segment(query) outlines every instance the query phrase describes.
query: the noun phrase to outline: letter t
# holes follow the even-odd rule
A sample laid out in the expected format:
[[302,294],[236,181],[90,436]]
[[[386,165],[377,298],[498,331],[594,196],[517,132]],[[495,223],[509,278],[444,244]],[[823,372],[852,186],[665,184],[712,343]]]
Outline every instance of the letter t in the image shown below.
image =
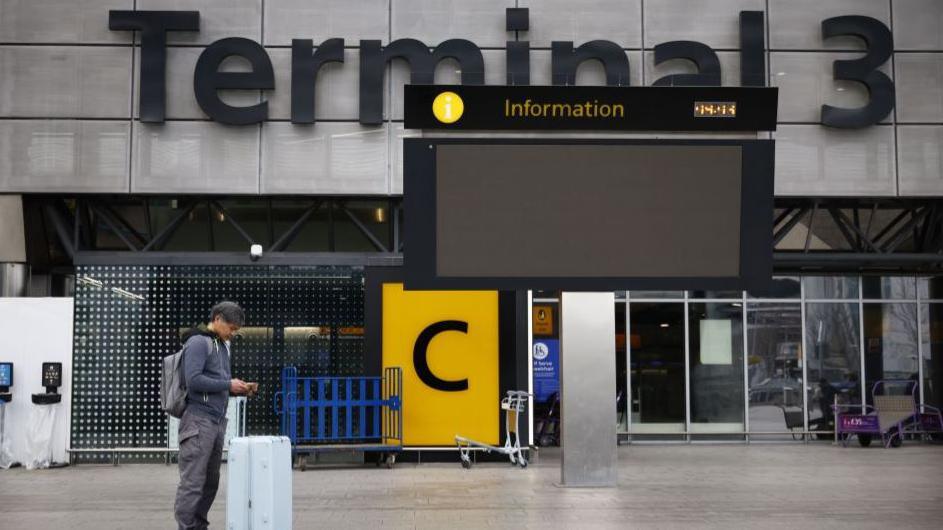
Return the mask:
[[140,78],[139,114],[141,122],[159,123],[165,120],[165,99],[166,31],[199,31],[199,11],[130,11],[110,10],[109,15],[109,29],[116,30],[140,31],[142,36]]

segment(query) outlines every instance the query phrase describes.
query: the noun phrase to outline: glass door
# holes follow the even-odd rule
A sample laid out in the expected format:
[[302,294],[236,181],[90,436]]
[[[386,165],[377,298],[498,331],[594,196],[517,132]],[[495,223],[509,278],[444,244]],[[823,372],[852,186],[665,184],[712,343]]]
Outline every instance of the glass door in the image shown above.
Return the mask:
[[631,382],[631,433],[636,434],[651,434],[668,435],[684,432],[685,416],[685,353],[684,304],[679,302],[631,302],[629,306],[629,339]]

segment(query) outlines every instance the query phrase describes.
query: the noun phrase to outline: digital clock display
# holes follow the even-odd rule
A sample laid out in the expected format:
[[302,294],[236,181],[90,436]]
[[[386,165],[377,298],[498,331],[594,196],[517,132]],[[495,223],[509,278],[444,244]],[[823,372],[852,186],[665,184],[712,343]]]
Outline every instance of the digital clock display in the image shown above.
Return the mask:
[[694,117],[701,118],[699,117],[730,118],[736,117],[737,106],[736,102],[712,102],[696,101],[694,104]]

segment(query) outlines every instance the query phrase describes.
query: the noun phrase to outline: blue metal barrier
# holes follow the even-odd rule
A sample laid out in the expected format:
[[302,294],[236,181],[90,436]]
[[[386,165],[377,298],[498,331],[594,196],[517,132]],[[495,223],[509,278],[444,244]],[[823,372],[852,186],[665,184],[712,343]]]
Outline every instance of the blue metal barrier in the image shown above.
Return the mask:
[[334,450],[397,451],[402,449],[402,375],[400,367],[386,368],[382,377],[300,377],[295,367],[287,366],[281,372],[281,388],[275,395],[273,405],[280,418],[280,433],[290,438],[297,452],[302,453]]

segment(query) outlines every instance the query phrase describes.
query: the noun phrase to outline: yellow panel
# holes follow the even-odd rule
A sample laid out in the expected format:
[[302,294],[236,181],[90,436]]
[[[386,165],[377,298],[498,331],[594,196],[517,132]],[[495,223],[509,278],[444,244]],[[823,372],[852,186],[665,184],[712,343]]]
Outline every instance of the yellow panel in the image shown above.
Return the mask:
[[[403,424],[404,444],[408,446],[454,445],[455,434],[497,445],[499,434],[498,294],[494,292],[470,291],[404,291],[402,284],[383,284],[383,367],[399,366],[403,371]],[[451,330],[436,334],[429,344],[426,355],[430,372],[438,379],[449,381],[467,380],[467,390],[443,391],[430,387],[421,380],[414,363],[414,350],[417,340],[426,328],[435,323],[450,320],[467,322],[467,333]]]

